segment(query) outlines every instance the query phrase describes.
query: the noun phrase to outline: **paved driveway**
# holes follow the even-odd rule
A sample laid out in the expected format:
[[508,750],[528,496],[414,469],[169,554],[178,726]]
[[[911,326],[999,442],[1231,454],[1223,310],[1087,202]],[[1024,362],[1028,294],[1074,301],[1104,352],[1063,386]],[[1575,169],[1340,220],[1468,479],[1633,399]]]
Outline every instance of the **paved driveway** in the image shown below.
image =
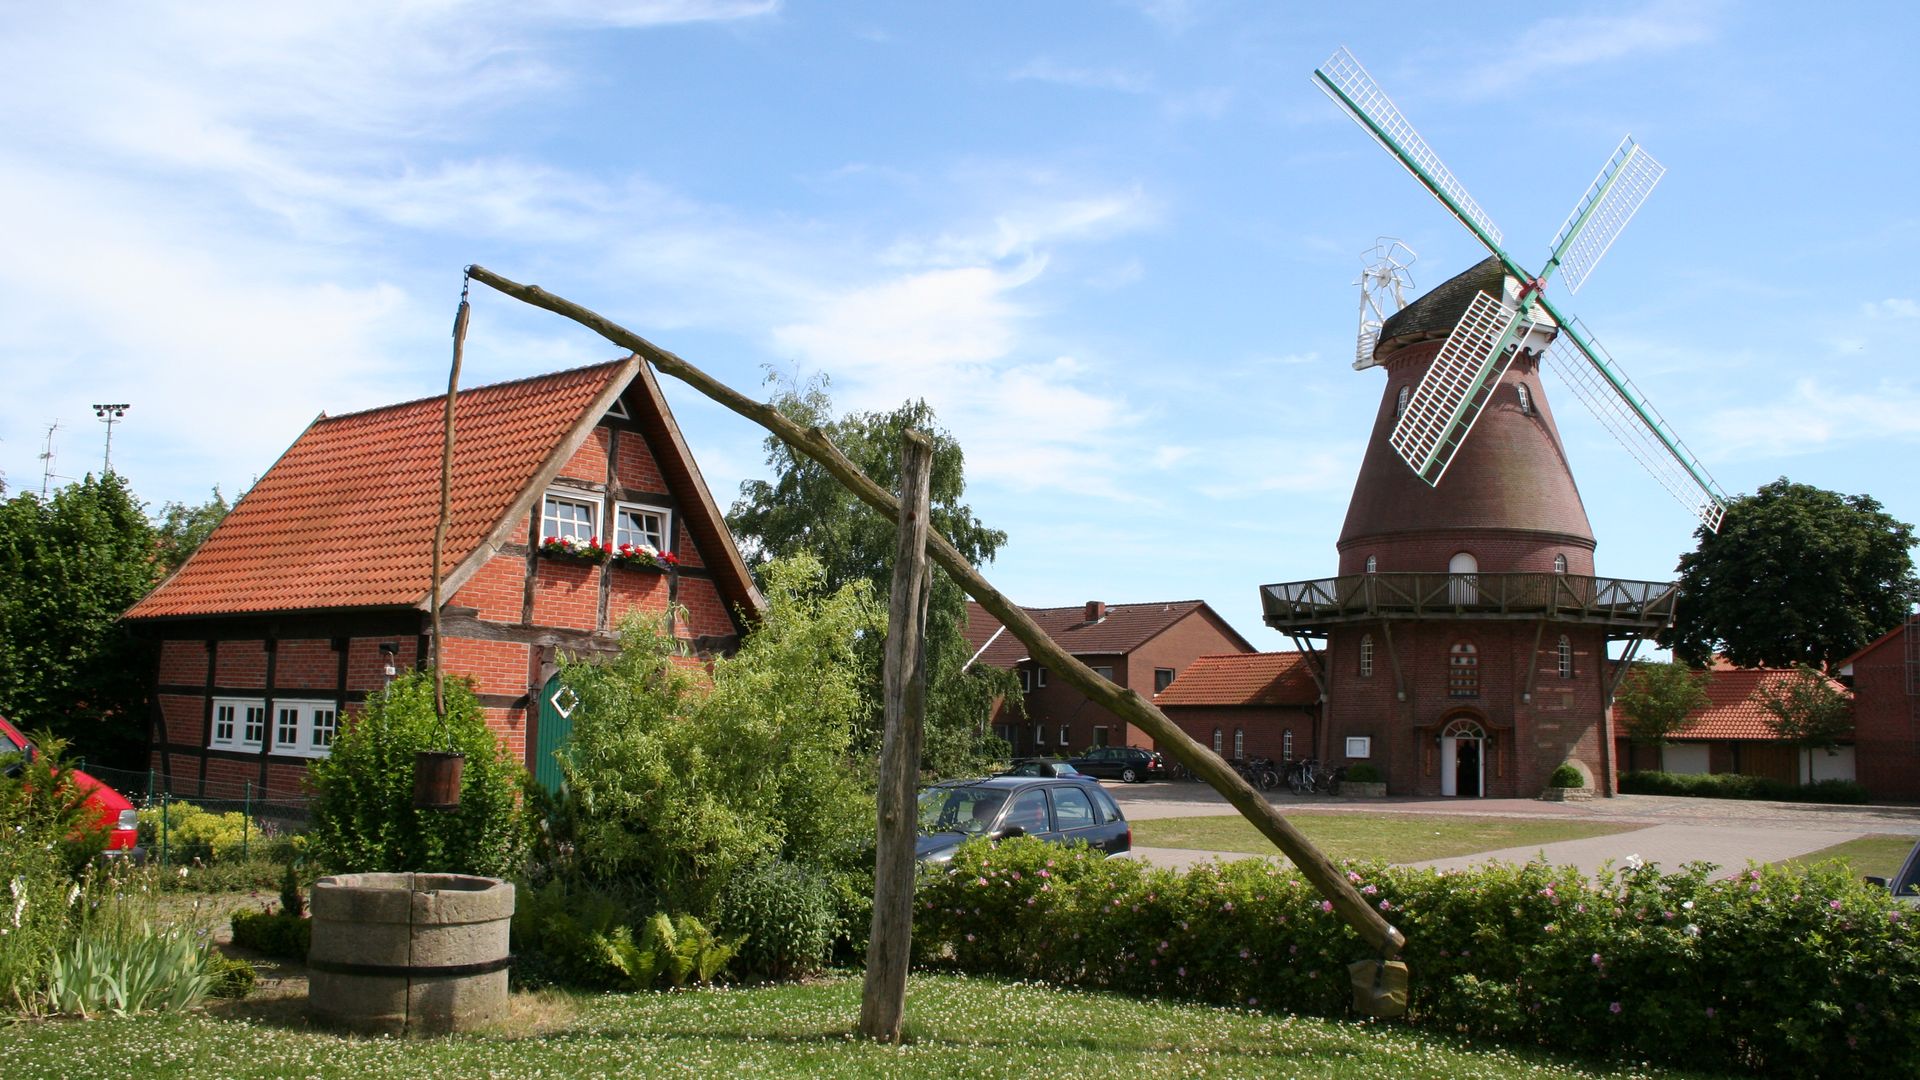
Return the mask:
[[[1489,861],[1523,862],[1542,853],[1554,865],[1575,865],[1590,873],[1609,860],[1618,862],[1631,855],[1672,868],[1689,861],[1709,861],[1731,872],[1751,862],[1773,863],[1874,833],[1920,836],[1920,806],[1845,807],[1673,797],[1623,796],[1569,804],[1517,799],[1392,798],[1379,800],[1347,800],[1276,793],[1269,798],[1283,813],[1305,815],[1330,812],[1449,814],[1471,816],[1564,818],[1607,821],[1642,826],[1632,831],[1529,848],[1507,849],[1414,864],[1439,868],[1463,867]],[[1201,784],[1166,782],[1137,785],[1105,785],[1132,821],[1235,813],[1218,794]],[[1214,858],[1260,857],[1241,854],[1141,847],[1136,855],[1160,865],[1184,866]]]

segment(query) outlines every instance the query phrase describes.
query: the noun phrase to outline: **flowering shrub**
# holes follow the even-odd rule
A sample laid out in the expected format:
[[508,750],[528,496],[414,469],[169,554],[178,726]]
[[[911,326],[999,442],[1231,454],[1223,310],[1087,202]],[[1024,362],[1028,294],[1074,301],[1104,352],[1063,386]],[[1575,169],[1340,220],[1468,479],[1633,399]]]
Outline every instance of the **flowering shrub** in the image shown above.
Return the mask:
[[610,556],[615,565],[632,568],[665,570],[678,564],[677,556],[672,551],[661,551],[648,544],[620,544],[617,548],[613,549]]
[[586,540],[570,536],[549,536],[542,539],[539,549],[543,555],[595,562],[604,561],[612,552],[612,546],[596,536]]
[[[1757,1071],[1770,1075],[1818,1074],[1840,1061],[1866,1072],[1920,1061],[1920,959],[1906,910],[1834,867],[1806,874],[1760,867],[1717,881],[1702,863],[1669,874],[1637,862],[1589,881],[1574,868],[1498,865],[1453,874],[1350,862],[1349,880],[1409,937],[1405,958],[1413,975],[1408,1021],[1442,1030],[1590,1053],[1623,1054],[1700,1069]],[[1322,1015],[1344,1014],[1350,1000],[1345,966],[1370,951],[1296,871],[1256,860],[1204,865],[1182,873],[1026,839],[965,844],[948,867],[926,873],[917,896],[915,946],[922,959],[975,972]]]

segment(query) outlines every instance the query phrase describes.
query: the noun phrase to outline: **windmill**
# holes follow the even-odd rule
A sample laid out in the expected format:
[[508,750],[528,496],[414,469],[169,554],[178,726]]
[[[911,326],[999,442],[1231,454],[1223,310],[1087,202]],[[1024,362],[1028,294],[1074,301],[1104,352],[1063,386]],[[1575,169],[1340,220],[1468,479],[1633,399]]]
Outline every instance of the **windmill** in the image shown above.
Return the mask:
[[1356,347],[1355,370],[1362,370],[1375,365],[1374,353],[1379,334],[1387,318],[1405,307],[1407,292],[1415,287],[1408,268],[1418,255],[1409,247],[1395,238],[1380,237],[1373,248],[1363,256],[1367,265],[1357,283],[1361,289],[1360,321]]
[[[1502,233],[1353,56],[1343,47],[1312,74],[1316,84],[1385,148],[1499,260],[1508,276],[1500,297],[1479,291],[1447,338],[1395,424],[1389,440],[1395,452],[1427,483],[1436,487],[1514,358],[1521,352],[1545,352],[1547,360],[1606,429],[1678,500],[1716,532],[1726,509],[1726,499],[1703,466],[1584,327],[1545,297],[1545,286],[1557,272],[1576,293],[1666,170],[1629,137],[1623,139],[1558,232],[1540,274],[1531,274],[1502,247]],[[1360,368],[1370,363],[1363,301]]]

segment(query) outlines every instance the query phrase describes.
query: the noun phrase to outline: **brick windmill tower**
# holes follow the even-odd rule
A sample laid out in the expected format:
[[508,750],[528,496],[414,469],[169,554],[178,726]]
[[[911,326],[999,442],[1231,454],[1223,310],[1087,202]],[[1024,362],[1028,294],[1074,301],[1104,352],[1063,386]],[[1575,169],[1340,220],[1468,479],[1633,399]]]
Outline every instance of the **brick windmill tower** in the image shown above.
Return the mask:
[[1678,592],[1672,584],[1596,577],[1595,540],[1541,384],[1542,366],[1552,366],[1633,454],[1714,528],[1725,501],[1693,457],[1595,342],[1547,300],[1543,289],[1556,270],[1576,289],[1665,170],[1629,140],[1624,140],[1563,228],[1542,274],[1530,274],[1500,247],[1500,233],[1345,49],[1314,74],[1316,81],[1485,243],[1492,256],[1384,320],[1363,321],[1356,369],[1383,368],[1387,381],[1338,545],[1338,577],[1263,587],[1264,620],[1312,655],[1324,700],[1321,758],[1332,765],[1370,763],[1384,772],[1391,792],[1469,797],[1535,795],[1558,764],[1572,762],[1602,791],[1611,791],[1614,773],[1607,711],[1621,664],[1607,659],[1608,641],[1625,641],[1625,658],[1672,619]]

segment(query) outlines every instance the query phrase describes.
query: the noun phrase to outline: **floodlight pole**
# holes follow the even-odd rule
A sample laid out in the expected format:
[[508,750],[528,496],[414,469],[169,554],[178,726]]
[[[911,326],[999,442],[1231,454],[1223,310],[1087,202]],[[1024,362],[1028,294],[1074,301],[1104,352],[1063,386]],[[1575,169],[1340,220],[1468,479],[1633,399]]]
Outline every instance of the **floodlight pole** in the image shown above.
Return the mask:
[[124,419],[125,412],[131,405],[126,403],[110,404],[93,404],[96,415],[106,426],[105,453],[103,459],[103,476],[111,471],[110,461],[111,457],[111,441],[113,426]]

